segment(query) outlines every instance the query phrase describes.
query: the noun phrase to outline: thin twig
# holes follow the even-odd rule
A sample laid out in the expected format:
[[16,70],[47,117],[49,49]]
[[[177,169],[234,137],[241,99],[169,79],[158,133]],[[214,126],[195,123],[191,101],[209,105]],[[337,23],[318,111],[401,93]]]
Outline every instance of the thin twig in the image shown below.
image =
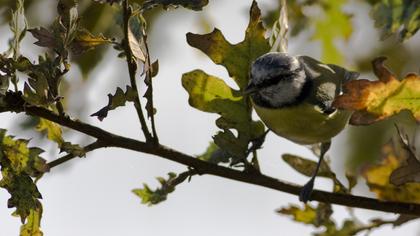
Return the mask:
[[150,132],[146,123],[141,104],[140,99],[138,95],[138,91],[136,79],[137,63],[134,59],[129,43],[129,20],[131,16],[131,11],[129,7],[128,0],[123,0],[123,7],[124,29],[124,35],[125,39],[124,42],[124,46],[129,74],[131,86],[136,93],[136,98],[134,101],[134,105],[140,122],[141,128],[145,137],[146,141],[149,142],[153,140]]
[[153,84],[152,71],[149,69],[153,66],[151,64],[149,50],[147,42],[147,36],[144,36],[143,39],[146,51],[146,58],[149,68],[146,72],[146,80],[148,80],[148,84],[150,91],[150,93],[148,97],[147,98],[150,103],[151,108],[152,110],[150,113],[151,129],[152,127],[153,138],[155,143],[159,143],[158,135],[157,135],[155,123],[155,118],[153,108],[154,110],[153,89]]
[[[66,155],[48,163],[47,166],[48,164],[49,169],[51,169],[64,163],[71,160],[77,156],[75,154],[70,153]],[[83,150],[87,153],[94,150],[101,148],[105,146],[104,144],[98,141],[96,141],[92,143],[84,147],[83,146]]]
[[357,228],[349,233],[349,235],[355,235],[363,231],[371,231],[371,230],[382,226],[388,224],[393,224],[396,222],[393,220],[388,220],[390,221],[385,221],[371,222],[370,224]]

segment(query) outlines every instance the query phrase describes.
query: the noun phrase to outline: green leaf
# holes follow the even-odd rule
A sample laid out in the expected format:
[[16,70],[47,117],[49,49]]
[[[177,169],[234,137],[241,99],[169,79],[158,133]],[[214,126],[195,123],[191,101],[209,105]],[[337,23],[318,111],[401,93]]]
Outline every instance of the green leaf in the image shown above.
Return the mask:
[[382,0],[374,5],[371,12],[371,16],[375,21],[375,27],[381,28],[381,39],[383,40],[387,38],[393,34],[397,34],[402,41],[407,39],[413,36],[417,32],[420,27],[420,1],[404,0]]
[[58,90],[61,80],[61,66],[59,60],[55,60],[51,58],[47,55],[43,56],[45,57],[40,56],[38,60],[38,64],[32,64],[28,59],[23,57],[19,58],[18,62],[14,63],[16,69],[27,74],[29,76],[28,81],[24,85],[24,92],[23,99],[28,103],[32,105],[42,106],[47,108],[54,103],[59,99],[58,94]]
[[[236,159],[243,158],[246,154],[248,144],[251,140],[256,138],[264,133],[264,125],[260,122],[251,121],[248,104],[244,99],[239,91],[234,90],[227,85],[224,81],[216,77],[207,74],[200,70],[196,70],[184,74],[182,78],[182,86],[186,89],[190,96],[189,101],[190,105],[202,111],[220,114],[222,116],[216,120],[216,125],[224,131],[215,135],[214,141],[221,149],[226,151]],[[229,129],[235,129],[239,132],[237,138]]]
[[223,163],[228,163],[229,161],[229,156],[225,151],[221,149],[213,142],[211,142],[205,152],[198,156],[197,158],[201,160],[209,162],[214,164]]
[[[224,152],[232,157],[232,164],[242,160],[247,157],[249,144],[264,133],[264,125],[260,122],[252,121],[252,110],[250,102],[242,96],[242,93],[229,87],[224,81],[218,78],[207,74],[200,70],[196,70],[183,74],[182,84],[189,94],[189,101],[190,105],[202,111],[220,114],[222,116],[216,120],[216,125],[223,130],[214,136],[214,141]],[[190,33],[187,34],[187,41],[190,45],[199,49],[209,56],[216,64],[224,65],[240,89],[243,89],[248,83],[248,77],[250,64],[259,56],[269,51],[270,47],[264,36],[265,30],[261,21],[261,13],[255,0],[251,6],[249,23],[246,30],[245,39],[240,43],[233,45],[226,41],[222,33],[216,29],[211,33],[203,35],[199,35]],[[235,129],[238,135],[234,134]]]
[[40,174],[48,171],[48,167],[45,160],[38,155],[44,151],[36,147],[29,148],[27,145],[29,141],[22,139],[16,139],[12,136],[8,136],[5,134],[6,130],[0,128],[0,161],[7,161],[8,165],[14,172],[18,174],[25,173],[34,177],[36,177]]
[[36,209],[31,209],[28,217],[27,218],[27,222],[23,225],[21,226],[20,231],[20,236],[43,236],[43,233],[40,228],[41,221],[42,215],[43,210],[41,204],[40,207]]
[[246,124],[242,124],[248,119],[243,115],[247,113],[247,107],[243,100],[242,94],[238,91],[232,89],[221,79],[207,74],[200,70],[195,70],[190,72],[183,74],[182,81],[182,86],[186,89],[190,96],[189,101],[190,105],[202,111],[220,114],[224,119],[228,121],[240,119],[242,122],[235,122],[236,127],[240,129],[245,129]]
[[0,162],[2,178],[0,181],[0,187],[5,189],[9,192],[11,196],[8,200],[8,208],[16,207],[15,213],[21,217],[22,223],[29,215],[31,210],[39,209],[40,203],[38,199],[42,198],[35,183],[31,177],[39,177],[48,170],[48,167],[45,160],[38,155],[44,151],[38,148],[28,148],[27,146],[28,140],[18,139],[14,139],[14,137],[6,135],[6,130],[0,129]]
[[42,197],[37,187],[33,181],[28,175],[22,174],[17,175],[6,168],[2,166],[2,177],[3,177],[0,181],[0,187],[5,189],[9,192],[11,196],[8,200],[7,204],[8,208],[16,208],[15,214],[20,216],[22,223],[29,215],[31,210],[37,209],[40,203],[38,199],[41,199]]
[[185,8],[197,11],[203,10],[201,9],[208,4],[208,0],[145,0],[142,6],[143,9],[150,9],[156,7],[160,5],[165,9],[167,9],[171,7],[176,7],[181,6]]
[[97,118],[101,121],[105,118],[107,117],[109,111],[117,108],[121,106],[125,106],[125,103],[129,101],[132,102],[136,99],[138,95],[137,95],[136,91],[129,86],[126,86],[126,91],[124,92],[121,88],[117,88],[117,89],[114,95],[110,94],[108,94],[108,100],[109,98],[108,105],[107,105],[91,115],[92,116],[97,116]]
[[143,184],[143,188],[139,189],[134,189],[132,192],[143,200],[140,203],[150,205],[148,206],[155,205],[166,200],[168,195],[174,191],[176,186],[186,180],[190,175],[187,171],[182,174],[178,175],[171,172],[167,174],[170,178],[166,179],[159,177],[157,179],[161,185],[161,187],[156,189],[157,190],[152,190],[147,184]]
[[220,132],[219,132],[213,137],[214,141],[215,144],[228,154],[233,157],[234,160],[240,160],[240,159],[245,157],[246,156],[247,146],[248,148],[247,142],[242,142],[244,141],[239,139],[229,130],[225,130]]
[[202,51],[217,64],[222,65],[228,70],[229,76],[233,78],[241,90],[247,86],[250,66],[255,59],[270,50],[269,44],[265,37],[266,30],[263,27],[261,19],[261,12],[254,0],[250,11],[250,20],[245,35],[245,39],[240,43],[232,45],[226,40],[220,30],[216,29],[212,32],[208,34],[201,35],[190,33],[187,34],[187,42],[192,46]]
[[322,61],[325,61],[329,63],[338,64],[338,65],[343,64],[343,55],[339,51],[335,45],[335,41],[338,39],[348,39],[352,33],[352,25],[350,19],[352,16],[343,12],[342,8],[346,2],[345,0],[336,0],[332,1],[324,2],[324,17],[318,18],[318,17],[314,20],[315,28],[315,33],[313,36],[314,39],[320,40],[322,45],[323,51]]

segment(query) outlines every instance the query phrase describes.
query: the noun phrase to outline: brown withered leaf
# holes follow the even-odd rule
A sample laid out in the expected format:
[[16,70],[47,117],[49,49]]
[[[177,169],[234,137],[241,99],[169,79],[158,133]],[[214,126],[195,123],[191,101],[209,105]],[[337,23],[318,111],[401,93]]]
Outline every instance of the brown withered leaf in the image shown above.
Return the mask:
[[406,202],[416,203],[420,203],[420,198],[419,194],[420,188],[420,183],[406,183],[400,186],[396,186],[390,182],[390,177],[395,170],[399,168],[403,164],[405,159],[400,153],[398,148],[390,142],[383,146],[383,158],[380,163],[363,168],[365,169],[362,172],[363,177],[365,178],[369,189],[377,195],[378,199],[384,200]]
[[351,110],[355,111],[351,118],[350,123],[354,125],[367,125],[387,118],[404,110],[410,111],[417,120],[420,121],[420,76],[412,73],[407,75],[404,79],[398,80],[393,73],[388,70],[384,65],[385,57],[381,57],[376,59],[372,62],[375,75],[380,79],[378,81],[360,80],[349,81],[345,86],[345,92],[334,100],[334,106],[341,109]]
[[33,37],[37,39],[37,41],[33,44],[35,44],[41,47],[54,48],[58,47],[57,46],[57,40],[54,36],[54,34],[47,29],[43,27],[38,28],[31,29],[27,30],[33,35]]
[[141,48],[140,43],[136,38],[136,37],[131,30],[132,29],[128,29],[128,38],[129,46],[131,50],[134,57],[144,63],[146,60],[146,53],[144,53],[142,47]]
[[409,140],[408,136],[397,126],[399,137],[401,142],[400,143],[402,147],[402,150],[399,155],[406,159],[404,163],[399,167],[392,172],[390,176],[390,182],[395,185],[399,186],[408,183],[420,183],[420,162],[416,156],[415,151],[415,147],[411,144],[411,140]]

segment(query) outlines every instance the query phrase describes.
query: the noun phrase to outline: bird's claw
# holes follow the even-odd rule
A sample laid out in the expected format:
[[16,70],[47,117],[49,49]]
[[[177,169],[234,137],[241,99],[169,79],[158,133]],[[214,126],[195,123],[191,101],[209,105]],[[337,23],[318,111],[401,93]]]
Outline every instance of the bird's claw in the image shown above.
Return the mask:
[[303,186],[299,195],[299,200],[305,203],[310,200],[311,195],[313,190],[314,184],[314,179],[312,178]]

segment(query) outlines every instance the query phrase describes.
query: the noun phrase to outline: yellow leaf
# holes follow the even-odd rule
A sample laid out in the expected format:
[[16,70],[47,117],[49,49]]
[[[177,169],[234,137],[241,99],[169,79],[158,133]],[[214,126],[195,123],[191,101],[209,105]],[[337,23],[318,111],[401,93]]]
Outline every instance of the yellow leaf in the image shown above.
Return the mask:
[[71,47],[72,52],[78,55],[95,48],[95,47],[112,42],[111,40],[103,36],[104,35],[95,36],[85,29],[77,30],[77,34],[75,38],[72,42],[70,47]]
[[30,212],[29,216],[27,218],[27,222],[23,225],[21,226],[20,231],[20,236],[43,236],[43,233],[40,228],[40,224],[42,215],[42,207],[39,203],[39,208],[34,210],[35,209],[31,209]]
[[45,119],[41,118],[40,118],[39,122],[36,128],[38,132],[46,132],[48,139],[49,139],[55,142],[60,146],[64,141],[62,137],[62,131],[60,126],[55,123]]
[[420,203],[420,195],[418,194],[420,191],[420,183],[407,183],[400,186],[396,186],[390,183],[390,177],[393,171],[402,165],[404,158],[397,155],[398,151],[397,151],[395,146],[390,143],[383,146],[383,153],[384,159],[378,164],[370,166],[364,169],[362,173],[371,191],[375,193],[379,199],[384,200],[406,202]]
[[292,205],[287,208],[283,208],[277,211],[279,213],[292,216],[295,221],[300,222],[306,224],[315,224],[315,223],[317,219],[317,213],[316,209],[307,204],[306,204],[304,209],[300,209],[298,206],[294,206]]

